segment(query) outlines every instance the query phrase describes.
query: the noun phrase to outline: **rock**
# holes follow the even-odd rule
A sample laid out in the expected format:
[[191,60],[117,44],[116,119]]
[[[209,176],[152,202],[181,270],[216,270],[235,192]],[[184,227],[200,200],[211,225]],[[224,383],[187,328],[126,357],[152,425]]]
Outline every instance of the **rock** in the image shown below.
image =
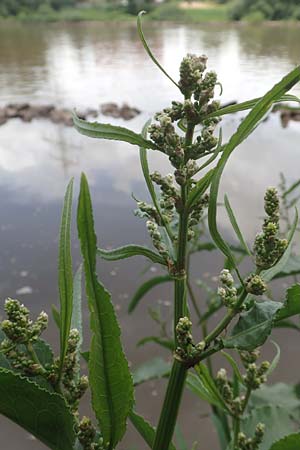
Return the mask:
[[121,118],[125,120],[130,120],[132,119],[141,113],[141,111],[126,104],[124,104],[120,107],[115,103],[108,103],[101,105],[101,111],[103,115],[108,116],[115,118]]

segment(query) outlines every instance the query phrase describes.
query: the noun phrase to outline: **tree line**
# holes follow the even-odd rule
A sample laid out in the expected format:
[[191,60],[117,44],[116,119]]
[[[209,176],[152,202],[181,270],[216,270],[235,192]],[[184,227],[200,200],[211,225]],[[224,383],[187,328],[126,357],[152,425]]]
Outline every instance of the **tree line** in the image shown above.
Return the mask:
[[300,0],[225,0],[219,0],[219,3],[229,3],[230,7],[229,12],[231,19],[238,20],[245,18],[252,18],[271,20],[279,20],[292,18],[300,20]]

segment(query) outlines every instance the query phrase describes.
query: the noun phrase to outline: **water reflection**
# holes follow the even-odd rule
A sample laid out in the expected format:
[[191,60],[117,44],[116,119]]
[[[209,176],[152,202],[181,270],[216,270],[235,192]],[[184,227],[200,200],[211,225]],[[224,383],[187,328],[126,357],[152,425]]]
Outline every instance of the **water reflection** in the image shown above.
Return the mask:
[[[57,301],[56,273],[57,241],[61,203],[66,183],[71,176],[78,178],[82,170],[86,171],[91,184],[98,233],[104,246],[147,242],[145,227],[131,212],[135,205],[131,198],[131,191],[142,198],[146,195],[141,174],[137,149],[126,144],[93,140],[78,135],[74,130],[40,120],[28,124],[13,119],[0,128],[0,183],[1,219],[0,293],[2,298],[15,295],[17,290],[30,287],[33,294],[21,296],[36,312]],[[142,114],[124,125],[138,131],[150,116],[180,96],[175,89],[151,63],[138,40],[134,24],[111,25],[90,24],[16,25],[0,25],[0,104],[25,101],[40,104],[49,103],[68,108],[98,107],[100,103],[113,101],[119,104],[125,102],[142,110]],[[270,28],[259,26],[208,25],[195,26],[147,24],[145,32],[154,51],[173,77],[177,78],[178,64],[186,51],[209,54],[209,67],[217,70],[224,89],[222,101],[241,100],[262,94],[299,60],[299,28],[285,25]],[[248,239],[252,239],[259,228],[263,194],[268,185],[277,184],[280,170],[285,172],[289,183],[299,178],[299,123],[291,122],[287,130],[281,128],[279,115],[271,115],[268,121],[262,124],[248,141],[237,149],[224,174],[221,193],[227,192],[240,224]],[[153,323],[145,318],[151,295],[133,318],[127,316],[126,303],[141,279],[141,260],[134,260],[129,263],[99,264],[102,280],[112,292],[117,306],[129,357],[134,364],[156,353],[155,347],[136,350],[134,343],[146,333],[153,334]],[[185,399],[186,410],[183,418],[190,443],[200,424],[207,442],[214,446],[215,439],[208,440],[212,430],[206,419],[200,419],[202,409],[196,401],[196,415],[191,412],[195,401],[188,394]],[[161,401],[162,384],[139,388],[137,395],[138,408],[155,423],[157,409]],[[204,255],[196,263],[194,276],[199,276],[202,270],[215,274],[221,266],[223,260],[212,255]],[[41,444],[22,439],[23,434],[9,433],[8,450],[23,449],[43,449]],[[150,166],[165,173],[170,170],[164,155],[154,152],[150,156]],[[283,372],[287,360],[291,369],[285,378],[292,375],[292,363],[298,369],[296,359],[289,361],[294,344],[284,345],[283,359],[278,373]],[[240,124],[241,115],[225,119],[222,126],[225,140]],[[170,288],[165,287],[153,293],[152,300],[170,300]],[[15,427],[4,422],[0,429],[0,438]],[[73,229],[75,266],[79,261],[76,233]],[[230,229],[228,221],[221,212],[219,219],[225,233]],[[133,432],[124,445],[134,442],[142,448]],[[123,125],[121,119],[111,121]],[[53,341],[53,329],[48,334]],[[299,86],[294,91],[300,94]]]

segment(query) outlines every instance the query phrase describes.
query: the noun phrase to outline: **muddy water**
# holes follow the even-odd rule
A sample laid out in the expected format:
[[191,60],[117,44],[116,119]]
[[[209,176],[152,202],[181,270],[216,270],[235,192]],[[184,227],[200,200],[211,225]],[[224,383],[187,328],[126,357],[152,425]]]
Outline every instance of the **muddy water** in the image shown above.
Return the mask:
[[[42,309],[49,312],[51,303],[57,303],[57,244],[60,211],[64,189],[71,176],[76,176],[77,192],[80,172],[85,171],[89,178],[94,203],[97,232],[103,246],[116,246],[132,242],[143,244],[148,242],[143,222],[133,216],[134,203],[130,196],[132,192],[140,198],[146,196],[139,164],[137,149],[125,144],[95,141],[80,136],[73,130],[41,120],[28,124],[15,119],[0,128],[0,294],[2,301],[8,296],[21,298],[36,313]],[[140,109],[142,114],[125,125],[137,131],[151,115],[179,97],[175,89],[148,60],[137,37],[135,26],[130,24],[114,25],[92,24],[15,25],[9,24],[0,26],[0,106],[10,102],[52,103],[59,107],[96,108],[104,102],[128,103]],[[224,90],[222,101],[243,100],[262,94],[300,61],[299,44],[300,28],[284,25],[275,27],[219,25],[196,26],[152,24],[145,29],[153,50],[172,75],[176,78],[178,64],[186,52],[205,53],[209,56],[209,67],[217,71]],[[290,183],[300,176],[300,123],[290,123],[287,129],[281,129],[279,115],[271,115],[244,145],[240,147],[229,163],[223,178],[222,191],[228,194],[242,228],[250,242],[259,226],[259,217],[262,213],[262,197],[266,186],[277,183],[282,170]],[[143,275],[144,261],[135,259],[121,263],[99,264],[99,272],[103,281],[112,293],[121,323],[127,354],[133,366],[157,354],[158,348],[151,346],[136,349],[135,342],[147,334],[156,334],[156,326],[147,315],[147,307],[159,304],[165,317],[170,317],[171,289],[166,285],[149,295],[133,316],[128,316],[126,310],[130,298],[138,284],[150,274]],[[188,394],[185,398],[180,421],[189,444],[198,439],[203,443],[200,449],[217,448],[216,438],[206,414],[209,410]],[[292,332],[279,332],[278,337],[283,349],[283,356],[276,376],[294,382],[293,371],[299,371],[298,345]],[[45,447],[1,417],[0,440],[6,450],[41,450]],[[137,388],[137,409],[155,424],[164,386],[163,382]],[[196,278],[204,274],[211,278],[221,269],[222,258],[204,254],[194,260],[193,273]],[[123,450],[142,450],[144,446],[132,429],[119,448]],[[225,138],[237,127],[242,116],[237,115],[223,121],[223,131]],[[151,167],[168,172],[167,160],[158,154],[152,154]],[[80,260],[74,227],[74,260],[77,265]],[[221,216],[223,232],[230,233],[229,223]],[[53,325],[48,332],[49,339],[55,343],[55,330]],[[124,125],[120,119],[111,122]],[[84,316],[87,323],[87,312],[85,307]],[[300,94],[299,86],[294,93]]]

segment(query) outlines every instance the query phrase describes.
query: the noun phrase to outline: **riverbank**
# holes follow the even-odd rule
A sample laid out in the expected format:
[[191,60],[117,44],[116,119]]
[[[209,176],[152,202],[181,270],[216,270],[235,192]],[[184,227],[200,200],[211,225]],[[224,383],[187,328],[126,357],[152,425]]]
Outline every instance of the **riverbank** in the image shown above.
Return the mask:
[[[55,11],[50,8],[46,7],[38,11],[30,14],[22,12],[17,17],[0,18],[0,20],[9,21],[34,22],[69,22],[92,21],[117,22],[128,21],[135,21],[136,17],[127,13],[121,9],[89,8],[65,8],[58,11]],[[183,2],[179,3],[166,3],[155,8],[152,12],[148,13],[146,20],[165,21],[182,22],[186,23],[217,22],[228,22],[227,8],[223,5],[211,4],[209,3],[204,5],[200,3],[198,7],[194,7],[187,3]]]

